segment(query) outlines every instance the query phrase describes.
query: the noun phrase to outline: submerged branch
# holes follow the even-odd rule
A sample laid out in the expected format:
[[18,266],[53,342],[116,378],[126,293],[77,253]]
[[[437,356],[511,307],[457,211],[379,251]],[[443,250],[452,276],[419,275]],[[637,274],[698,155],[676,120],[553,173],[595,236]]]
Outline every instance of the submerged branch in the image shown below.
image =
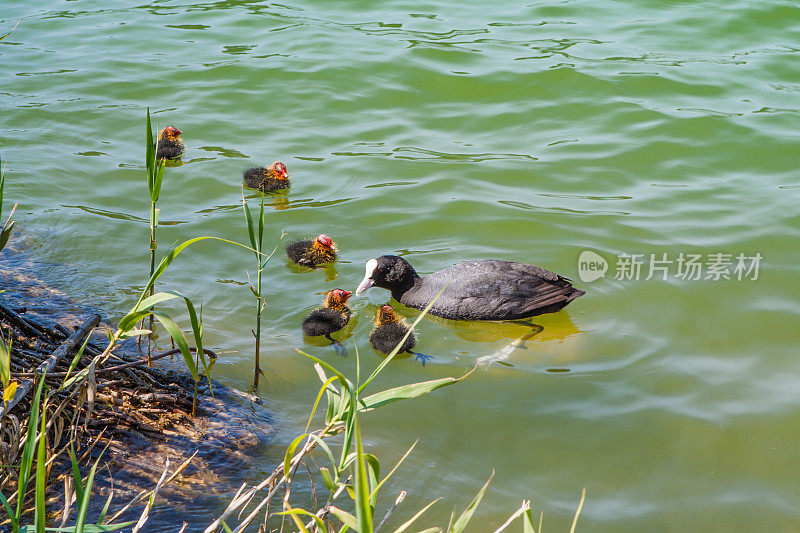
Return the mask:
[[[90,332],[94,327],[98,325],[101,319],[100,315],[94,314],[88,319],[69,337],[35,370],[34,375],[40,375],[45,373],[52,369],[65,354],[75,349]],[[24,382],[18,387],[13,399],[9,401],[7,406],[0,407],[0,418],[11,409],[31,391],[35,381],[29,379]]]

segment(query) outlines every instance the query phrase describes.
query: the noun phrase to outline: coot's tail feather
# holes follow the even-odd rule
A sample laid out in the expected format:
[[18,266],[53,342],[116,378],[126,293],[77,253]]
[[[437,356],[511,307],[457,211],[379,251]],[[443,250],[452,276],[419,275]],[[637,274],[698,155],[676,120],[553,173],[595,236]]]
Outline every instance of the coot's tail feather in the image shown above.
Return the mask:
[[566,282],[558,285],[553,285],[537,292],[535,296],[528,301],[526,306],[530,314],[527,316],[535,316],[560,310],[573,300],[585,294],[585,291],[575,288],[570,283]]

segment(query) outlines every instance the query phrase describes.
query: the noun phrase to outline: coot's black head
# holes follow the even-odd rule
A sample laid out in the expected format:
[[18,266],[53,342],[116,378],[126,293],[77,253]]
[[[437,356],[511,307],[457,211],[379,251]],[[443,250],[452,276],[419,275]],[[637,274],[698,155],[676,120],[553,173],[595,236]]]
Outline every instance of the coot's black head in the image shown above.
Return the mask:
[[369,288],[373,286],[389,289],[396,298],[396,294],[402,294],[414,285],[414,280],[418,277],[412,266],[404,259],[398,256],[390,255],[384,255],[375,259],[371,259],[366,262],[365,276],[356,290],[356,295],[359,295]]

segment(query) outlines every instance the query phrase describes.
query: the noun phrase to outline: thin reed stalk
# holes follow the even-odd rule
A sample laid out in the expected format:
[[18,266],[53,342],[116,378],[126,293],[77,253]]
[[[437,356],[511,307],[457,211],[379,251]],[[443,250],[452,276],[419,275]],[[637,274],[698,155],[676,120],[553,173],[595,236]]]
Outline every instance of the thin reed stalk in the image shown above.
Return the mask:
[[[157,248],[156,231],[158,226],[160,210],[156,207],[161,191],[165,167],[165,159],[157,160],[157,144],[159,140],[153,133],[150,116],[149,107],[147,107],[146,116],[146,163],[148,188],[151,202],[150,207],[149,225],[150,235],[149,245],[150,255],[150,274],[149,279],[153,277],[156,265],[155,256]],[[148,336],[148,358],[152,352],[150,340],[154,327],[154,317],[150,314],[149,321],[150,336]],[[151,284],[149,296],[153,297],[156,288]],[[148,360],[148,366],[152,363]]]
[[[253,387],[258,390],[260,377],[263,373],[260,363],[261,329],[262,315],[266,305],[266,300],[263,295],[262,288],[263,272],[269,260],[277,249],[280,241],[268,256],[263,253],[263,239],[265,220],[264,197],[261,197],[259,214],[257,223],[254,221],[245,197],[243,188],[242,193],[243,207],[249,238],[258,266],[256,277],[256,287],[250,281],[249,286],[250,290],[256,299],[256,327],[253,333],[255,338],[254,369]],[[285,237],[282,232],[281,240]]]

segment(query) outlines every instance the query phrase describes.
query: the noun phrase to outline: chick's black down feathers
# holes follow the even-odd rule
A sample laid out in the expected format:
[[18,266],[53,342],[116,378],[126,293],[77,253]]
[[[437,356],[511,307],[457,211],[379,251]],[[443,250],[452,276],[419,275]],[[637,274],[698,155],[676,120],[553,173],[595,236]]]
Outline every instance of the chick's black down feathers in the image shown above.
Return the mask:
[[[395,322],[395,323],[386,324],[377,326],[370,335],[369,339],[371,344],[376,350],[385,354],[391,353],[404,337],[409,328],[407,325]],[[412,331],[397,353],[409,352],[415,347],[416,341],[415,335]]]
[[165,139],[161,139],[158,143],[157,159],[168,159],[173,160],[181,158],[185,150],[184,145],[180,140]]
[[305,335],[310,336],[326,336],[342,329],[348,323],[351,313],[349,309],[337,310],[325,307],[320,307],[311,312],[302,323],[302,330]]

